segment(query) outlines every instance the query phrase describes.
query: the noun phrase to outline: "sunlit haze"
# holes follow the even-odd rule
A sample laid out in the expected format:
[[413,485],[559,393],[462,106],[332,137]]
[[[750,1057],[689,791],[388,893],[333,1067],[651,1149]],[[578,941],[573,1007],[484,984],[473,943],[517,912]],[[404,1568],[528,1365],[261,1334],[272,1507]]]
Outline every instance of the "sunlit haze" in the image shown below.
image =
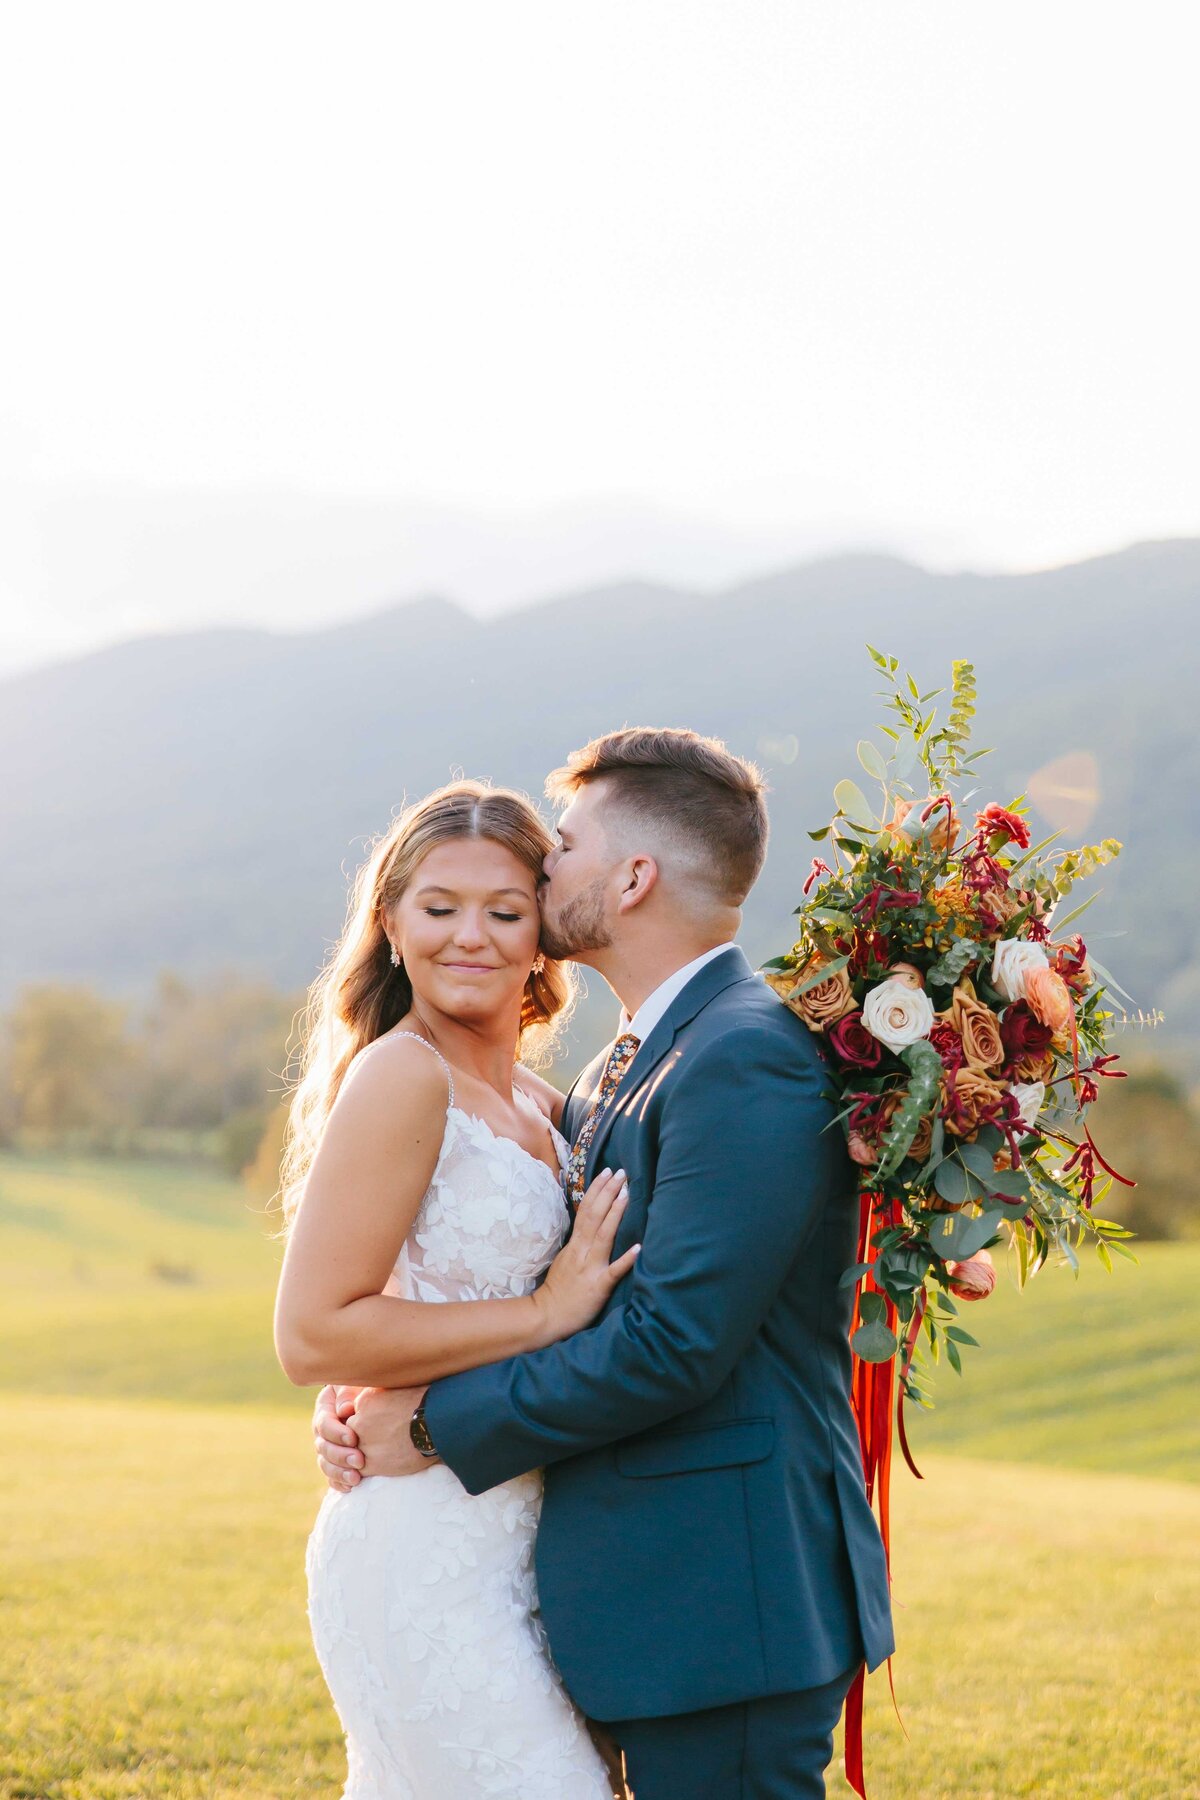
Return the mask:
[[958,0],[848,6],[725,0],[472,0],[437,8],[396,0],[333,10],[253,0],[186,8],[119,3],[30,7],[9,16],[1,84],[4,402],[0,434],[0,666],[16,668],[138,631],[219,623],[316,624],[434,590],[481,612],[627,574],[711,588],[817,552],[880,547],[939,566],[1028,567],[1200,529],[1195,443],[1198,362],[1193,271],[1194,67],[1178,5],[967,7]]

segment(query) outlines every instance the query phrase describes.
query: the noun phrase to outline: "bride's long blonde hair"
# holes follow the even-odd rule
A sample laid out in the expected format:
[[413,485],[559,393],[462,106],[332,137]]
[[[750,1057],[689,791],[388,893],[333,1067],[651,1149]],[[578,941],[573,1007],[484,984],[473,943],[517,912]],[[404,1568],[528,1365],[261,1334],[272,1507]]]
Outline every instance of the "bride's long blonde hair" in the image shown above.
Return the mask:
[[[353,883],[343,936],[310,990],[300,1026],[299,1071],[288,1119],[281,1172],[281,1201],[285,1224],[293,1218],[320,1137],[350,1063],[359,1051],[394,1026],[412,1007],[413,993],[406,969],[394,966],[384,920],[408,886],[422,860],[435,846],[457,839],[488,839],[506,847],[538,880],[553,839],[533,804],[524,795],[474,780],[459,780],[438,790],[405,810],[376,842]],[[578,987],[572,966],[546,958],[542,967],[530,975],[523,993],[518,1053],[525,1062],[543,1062],[574,1001]]]

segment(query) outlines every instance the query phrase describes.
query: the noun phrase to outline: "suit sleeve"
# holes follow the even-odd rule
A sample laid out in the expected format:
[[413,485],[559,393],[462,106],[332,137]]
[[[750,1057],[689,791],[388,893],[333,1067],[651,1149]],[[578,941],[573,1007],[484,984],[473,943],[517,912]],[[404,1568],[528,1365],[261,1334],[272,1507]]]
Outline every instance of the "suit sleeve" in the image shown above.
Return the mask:
[[640,1256],[617,1304],[594,1326],[545,1349],[443,1379],[429,1389],[425,1416],[438,1452],[472,1494],[522,1473],[641,1431],[700,1404],[720,1387],[750,1342],[825,1206],[844,1179],[845,1157],[830,1101],[821,1094],[826,1076],[812,1045],[759,1026],[738,1028],[680,1057],[664,1097],[657,1168]]

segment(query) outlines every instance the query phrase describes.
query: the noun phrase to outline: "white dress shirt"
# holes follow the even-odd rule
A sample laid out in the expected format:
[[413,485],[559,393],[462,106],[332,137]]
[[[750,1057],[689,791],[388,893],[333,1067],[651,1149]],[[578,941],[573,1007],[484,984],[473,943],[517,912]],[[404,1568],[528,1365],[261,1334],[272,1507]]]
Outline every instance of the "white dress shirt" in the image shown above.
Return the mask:
[[728,942],[717,946],[695,958],[669,976],[645,999],[631,1018],[622,1010],[618,1035],[631,1032],[643,1043],[685,986],[700,969],[731,948],[732,944]]

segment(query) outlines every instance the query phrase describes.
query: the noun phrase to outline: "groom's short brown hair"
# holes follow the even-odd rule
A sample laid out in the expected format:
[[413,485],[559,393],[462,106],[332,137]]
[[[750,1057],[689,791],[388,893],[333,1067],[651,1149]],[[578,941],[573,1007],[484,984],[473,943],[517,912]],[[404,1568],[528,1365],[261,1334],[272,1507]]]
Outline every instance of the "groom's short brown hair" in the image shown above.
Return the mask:
[[565,765],[551,773],[546,782],[547,797],[565,802],[585,786],[603,778],[607,793],[625,815],[682,848],[693,873],[727,904],[740,906],[760,873],[765,856],[768,832],[764,779],[756,766],[730,752],[722,742],[683,728],[628,728],[601,736],[569,755]]

